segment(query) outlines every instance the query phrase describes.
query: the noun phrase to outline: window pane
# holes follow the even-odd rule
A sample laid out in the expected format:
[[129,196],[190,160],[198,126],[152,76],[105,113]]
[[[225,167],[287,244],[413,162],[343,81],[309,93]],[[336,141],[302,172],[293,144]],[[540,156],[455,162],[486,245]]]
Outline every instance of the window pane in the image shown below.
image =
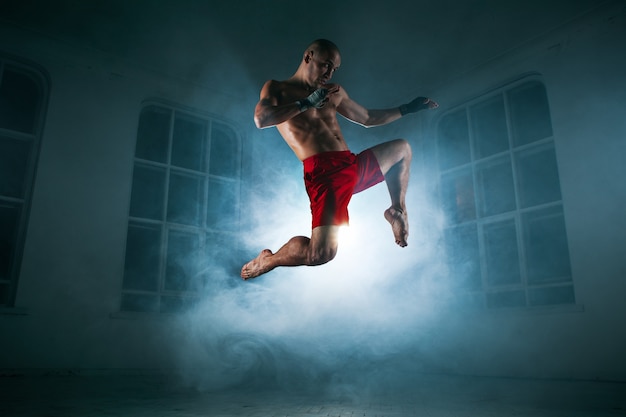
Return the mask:
[[171,110],[156,106],[148,106],[143,108],[140,117],[137,136],[136,151],[136,157],[142,159],[163,163],[167,162],[170,131]]
[[540,82],[534,81],[523,84],[511,90],[508,94],[510,105],[514,146],[520,146],[526,144],[552,136],[552,129],[549,109],[546,92],[544,87]]
[[0,280],[9,280],[11,277],[11,270],[13,265],[15,252],[16,248],[18,224],[20,216],[20,206],[8,204],[0,205]]
[[560,181],[546,90],[543,84],[537,80],[525,81],[490,94],[443,115],[437,127],[437,156],[440,175],[440,188],[441,204],[449,226],[444,235],[449,262],[450,278],[457,287],[464,289],[466,294],[483,297],[489,307],[524,307],[530,305],[549,305],[575,302],[564,217],[560,204],[561,198]]
[[450,173],[442,176],[441,185],[441,191],[443,208],[450,222],[454,224],[475,219],[476,215],[474,190],[472,174],[470,170],[464,170],[459,172]]
[[526,305],[526,297],[524,291],[520,290],[515,291],[507,291],[492,293],[487,294],[487,304],[489,308],[500,308],[523,307]]
[[510,157],[507,156],[490,162],[482,164],[477,167],[477,182],[479,199],[478,200],[479,211],[481,216],[490,216],[515,210],[516,206],[512,171]]
[[146,312],[157,312],[159,307],[158,306],[158,296],[154,295],[144,294],[127,294],[122,294],[121,309],[123,311]]
[[195,226],[201,226],[202,219],[201,214],[203,208],[204,185],[205,181],[203,177],[184,173],[179,173],[171,172],[170,179],[168,201],[167,221],[177,223]]
[[442,118],[439,124],[438,137],[438,152],[439,166],[441,170],[446,170],[470,162],[471,158],[469,140],[469,135],[466,111],[463,109],[447,115]]
[[177,114],[175,119],[173,135],[172,154],[171,164],[176,166],[190,169],[198,171],[205,171],[206,149],[206,141],[207,121],[198,118],[181,114]]
[[529,304],[536,306],[542,305],[575,304],[575,296],[573,286],[560,286],[558,287],[550,287],[530,289],[528,294],[529,300]]
[[516,154],[516,164],[518,172],[520,199],[521,208],[524,208],[560,200],[561,198],[560,184],[555,152],[554,147],[550,145],[520,152]]
[[211,134],[210,174],[234,178],[238,172],[239,155],[238,148],[238,142],[233,131],[230,128],[214,122]]
[[524,231],[524,240],[527,262],[528,278],[530,283],[571,281],[570,259],[562,207],[551,207],[523,214],[522,220]]
[[[225,257],[233,255],[232,237],[225,242],[225,232],[234,231],[238,224],[239,177],[241,160],[239,139],[235,131],[227,125],[185,112],[154,105],[143,108],[140,118],[131,204],[131,218],[129,225],[128,259],[125,272],[123,309],[171,313],[185,310],[195,304],[194,295],[205,289],[214,261],[223,266]],[[210,249],[208,243],[215,244],[219,240],[221,244]],[[207,208],[209,196],[212,204]]]
[[0,127],[11,130],[27,133],[35,133],[35,128],[41,100],[41,91],[36,81],[27,74],[13,70],[8,67],[4,70],[0,86]]
[[207,233],[205,243],[205,255],[203,259],[207,280],[207,285],[216,272],[220,278],[223,278],[223,270],[230,261],[233,272],[240,269],[238,256],[235,250],[236,243],[233,240],[233,236],[225,233],[214,232],[212,233]]
[[0,195],[17,198],[24,198],[25,194],[25,179],[27,171],[32,144],[30,141],[18,140],[5,137],[0,137]]
[[200,239],[197,234],[178,231],[170,230],[168,235],[168,239],[166,263],[166,274],[164,286],[164,290],[191,291],[196,291],[202,288],[202,280],[200,264]]
[[483,102],[472,106],[470,110],[475,151],[477,158],[483,158],[509,149],[507,127],[504,107],[504,103],[502,95],[498,95]]
[[478,290],[482,288],[481,278],[479,249],[478,242],[477,229],[475,224],[448,229],[445,234],[446,246],[450,268],[451,280],[462,288],[472,290]]
[[488,283],[495,286],[519,283],[521,279],[519,264],[519,260],[516,228],[514,220],[507,220],[499,222],[483,225],[483,231],[485,250],[486,275]]
[[158,220],[162,220],[164,211],[165,185],[166,173],[165,169],[138,164],[136,164],[134,169],[131,199],[130,216]]
[[216,180],[210,180],[209,191],[209,199],[207,211],[207,227],[214,228],[221,230],[234,231],[239,220],[237,216],[238,211],[237,206],[237,188],[235,183]]
[[154,291],[158,289],[160,262],[161,231],[159,226],[155,226],[134,224],[129,224],[128,230],[123,289]]

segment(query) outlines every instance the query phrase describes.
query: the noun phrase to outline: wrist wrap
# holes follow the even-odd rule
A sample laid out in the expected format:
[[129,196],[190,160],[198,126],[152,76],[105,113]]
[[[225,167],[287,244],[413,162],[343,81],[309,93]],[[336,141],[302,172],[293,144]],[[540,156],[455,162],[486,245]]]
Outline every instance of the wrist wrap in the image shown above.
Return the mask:
[[319,88],[312,93],[306,98],[302,100],[296,101],[301,111],[305,111],[312,107],[321,108],[325,103],[325,99],[328,93],[328,90],[324,88]]

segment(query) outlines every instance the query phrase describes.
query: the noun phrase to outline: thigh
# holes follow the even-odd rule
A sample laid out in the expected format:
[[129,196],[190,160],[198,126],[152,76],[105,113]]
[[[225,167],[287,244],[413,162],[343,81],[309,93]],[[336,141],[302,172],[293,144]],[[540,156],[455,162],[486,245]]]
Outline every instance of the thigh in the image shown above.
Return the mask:
[[312,231],[310,243],[310,247],[314,252],[327,251],[336,251],[338,244],[338,235],[340,226],[332,225],[321,226],[315,227]]
[[357,155],[357,180],[353,190],[353,195],[367,189],[385,180],[384,174],[381,169],[376,156],[372,149],[366,149]]
[[370,148],[374,154],[379,164],[382,174],[386,175],[391,168],[400,161],[410,155],[410,147],[407,141],[403,139],[397,139],[387,142],[385,142]]

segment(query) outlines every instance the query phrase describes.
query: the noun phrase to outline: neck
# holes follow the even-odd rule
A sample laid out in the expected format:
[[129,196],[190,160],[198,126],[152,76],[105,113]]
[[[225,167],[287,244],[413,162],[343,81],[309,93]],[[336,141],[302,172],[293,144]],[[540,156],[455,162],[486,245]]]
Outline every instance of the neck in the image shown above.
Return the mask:
[[295,84],[308,91],[308,92],[312,92],[319,88],[315,85],[306,81],[303,77],[299,76],[298,73],[291,77],[289,81]]

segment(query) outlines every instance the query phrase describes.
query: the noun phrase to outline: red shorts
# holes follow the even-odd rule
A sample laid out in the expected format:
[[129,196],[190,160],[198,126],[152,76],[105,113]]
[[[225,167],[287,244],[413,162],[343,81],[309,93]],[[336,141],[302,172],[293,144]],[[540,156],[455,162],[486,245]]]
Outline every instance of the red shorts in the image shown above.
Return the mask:
[[356,155],[348,151],[325,152],[309,157],[303,161],[305,186],[309,197],[312,216],[312,228],[325,225],[339,225],[348,224],[349,219],[347,207],[352,195],[364,190],[385,180],[377,161],[372,151],[368,149]]

